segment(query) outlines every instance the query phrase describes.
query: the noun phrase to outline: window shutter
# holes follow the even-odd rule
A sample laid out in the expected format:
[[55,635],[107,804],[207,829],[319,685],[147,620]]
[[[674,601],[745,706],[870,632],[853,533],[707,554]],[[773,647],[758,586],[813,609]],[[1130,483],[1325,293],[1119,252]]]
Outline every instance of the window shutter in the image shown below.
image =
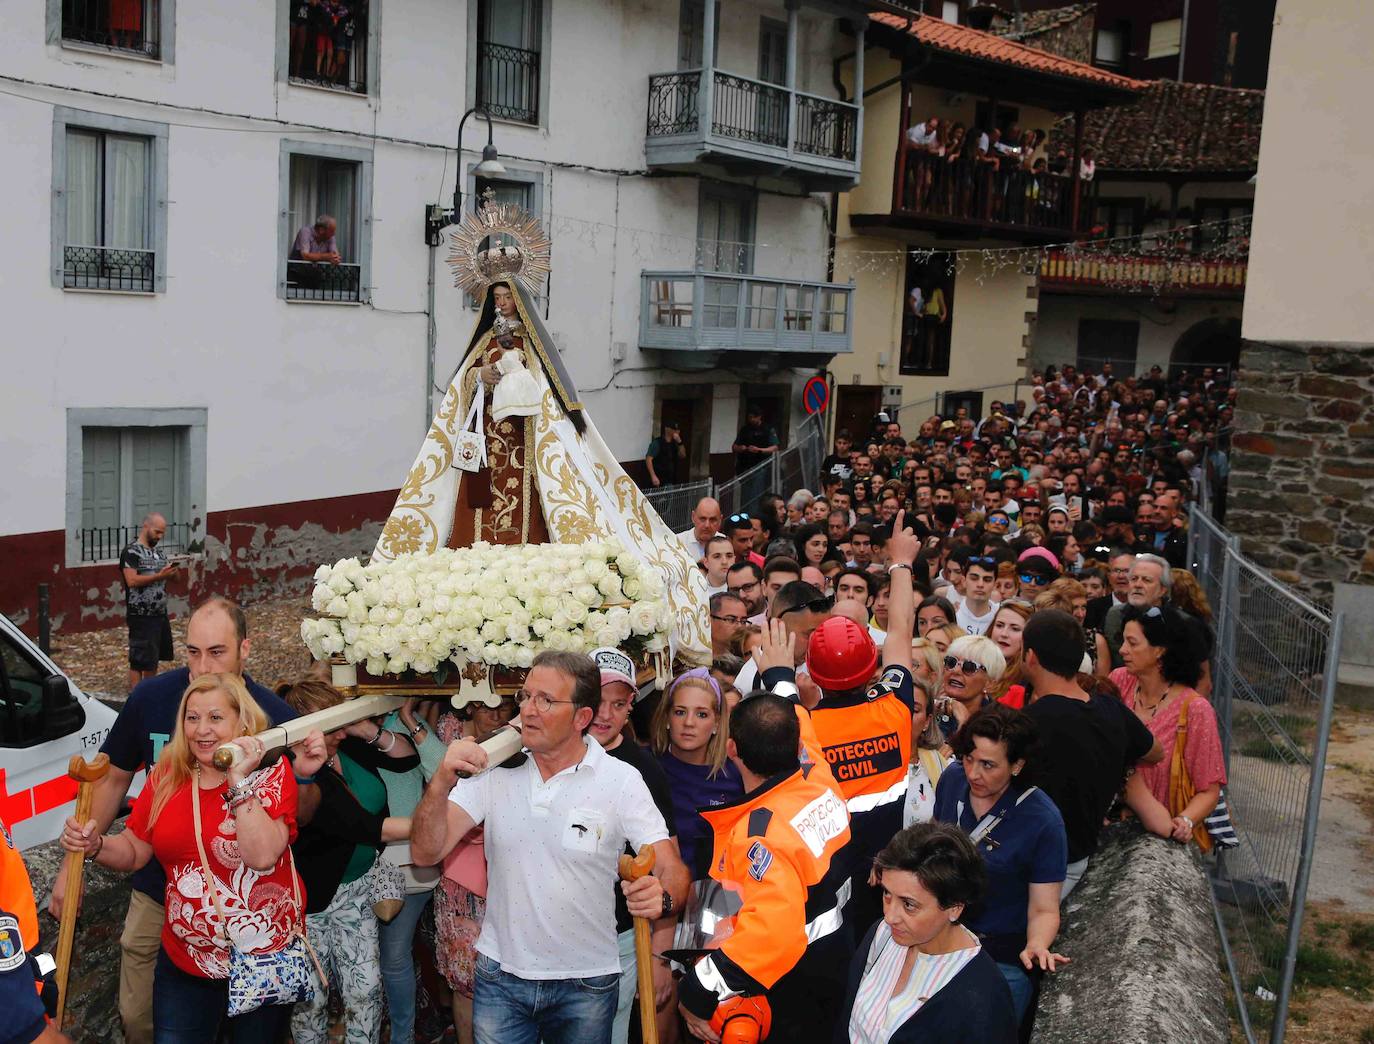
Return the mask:
[[91,529],[120,525],[120,489],[121,485],[120,434],[119,429],[90,427],[82,429],[82,529]]
[[130,524],[137,524],[150,512],[159,512],[170,522],[180,522],[176,512],[177,430],[170,428],[133,428],[132,433],[131,466],[130,470],[132,517],[126,521]]

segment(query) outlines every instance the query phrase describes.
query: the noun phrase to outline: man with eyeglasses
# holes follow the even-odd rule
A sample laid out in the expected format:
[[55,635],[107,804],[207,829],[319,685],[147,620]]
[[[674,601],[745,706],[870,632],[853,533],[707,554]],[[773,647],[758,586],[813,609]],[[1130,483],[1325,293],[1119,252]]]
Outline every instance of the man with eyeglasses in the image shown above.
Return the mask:
[[972,556],[966,561],[964,579],[964,593],[956,611],[956,623],[969,634],[984,635],[990,627],[998,609],[998,603],[991,601],[991,596],[995,588],[997,559],[991,556]]
[[737,597],[744,603],[749,622],[755,622],[753,618],[762,615],[766,608],[766,599],[762,580],[763,576],[761,568],[752,562],[737,562],[727,573],[727,593]]
[[1090,600],[1087,605],[1087,613],[1083,626],[1101,631],[1103,629],[1108,612],[1117,606],[1126,606],[1130,583],[1131,568],[1135,560],[1135,553],[1128,548],[1117,546],[1110,551],[1108,559],[1108,593],[1098,598]]
[[[1135,555],[1130,567],[1126,600],[1127,605],[1141,609],[1163,606],[1168,598],[1172,582],[1172,572],[1169,561],[1157,555],[1144,553]],[[1102,632],[1106,638],[1113,660],[1113,668],[1121,666],[1120,649],[1124,627],[1123,615],[1125,606],[1115,604],[1106,615]],[[1117,583],[1113,578],[1113,590]]]
[[729,654],[731,641],[735,634],[748,623],[748,615],[744,601],[738,596],[727,591],[712,594],[709,601],[711,624],[712,658]]
[[528,755],[488,771],[486,752],[472,739],[451,743],[430,782],[412,820],[411,849],[417,865],[438,864],[473,827],[484,824],[489,887],[474,979],[474,1039],[481,1044],[540,1038],[549,1043],[610,1039],[621,972],[613,897],[619,857],[628,843],[635,852],[652,845],[655,856],[654,874],[620,884],[630,916],[659,919],[685,900],[689,876],[642,776],[631,766],[608,755],[588,731],[602,704],[601,676],[595,661],[582,653],[545,651],[536,656],[519,695],[521,733]]

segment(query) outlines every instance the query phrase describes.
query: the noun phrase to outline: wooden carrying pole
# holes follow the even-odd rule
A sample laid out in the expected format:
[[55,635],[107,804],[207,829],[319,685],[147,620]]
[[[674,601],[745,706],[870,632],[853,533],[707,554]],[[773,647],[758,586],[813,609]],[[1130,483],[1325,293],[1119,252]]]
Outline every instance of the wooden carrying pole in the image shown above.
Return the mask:
[[[68,852],[64,863],[65,895],[60,922],[56,963],[58,994],[55,1024],[60,1029],[63,1021],[75,928],[80,904],[85,852]],[[74,755],[69,762],[68,775],[78,783],[75,812],[75,820],[84,827],[91,815],[94,786],[109,770],[109,757],[101,752],[90,764],[79,755]]]
[[[643,1044],[657,1044],[657,1024],[652,969],[651,933],[649,919],[636,916],[634,920],[635,945],[640,1012]],[[646,846],[636,856],[622,855],[619,861],[619,875],[623,880],[632,881],[647,875],[653,870],[656,856],[652,847]]]

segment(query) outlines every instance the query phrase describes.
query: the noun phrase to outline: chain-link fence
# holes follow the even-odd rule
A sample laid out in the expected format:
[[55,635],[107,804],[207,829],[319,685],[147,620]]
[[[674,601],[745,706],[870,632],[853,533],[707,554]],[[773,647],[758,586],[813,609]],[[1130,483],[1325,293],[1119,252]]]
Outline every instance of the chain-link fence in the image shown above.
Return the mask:
[[713,484],[709,478],[693,482],[647,489],[642,493],[671,530],[679,532],[691,526],[691,513],[700,499],[711,495]]
[[1217,849],[1211,878],[1214,908],[1235,996],[1237,1019],[1249,1044],[1282,1042],[1293,983],[1307,887],[1314,857],[1323,777],[1343,622],[1304,599],[1240,553],[1238,540],[1195,504],[1190,513],[1189,559],[1213,609],[1217,640],[1212,665],[1214,705],[1229,774],[1225,795],[1239,841],[1238,848]]
[[644,491],[645,495],[671,529],[679,532],[691,526],[691,512],[702,497],[713,496],[720,504],[723,518],[738,512],[754,512],[764,494],[779,493],[785,497],[803,487],[819,494],[818,483],[821,463],[825,455],[824,427],[820,415],[811,415],[799,426],[791,445],[732,479],[718,485],[709,479]]

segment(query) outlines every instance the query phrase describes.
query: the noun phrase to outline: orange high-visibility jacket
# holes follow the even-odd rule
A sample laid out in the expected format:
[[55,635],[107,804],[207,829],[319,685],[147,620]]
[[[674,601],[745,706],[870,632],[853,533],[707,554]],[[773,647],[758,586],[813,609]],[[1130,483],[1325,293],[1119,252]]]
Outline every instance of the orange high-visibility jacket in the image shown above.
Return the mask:
[[[850,893],[849,868],[840,854],[850,840],[847,810],[821,761],[775,777],[732,804],[701,811],[715,833],[710,876],[739,897],[739,912],[714,926],[714,938],[724,940],[687,971],[678,993],[684,1006],[699,1017],[709,1019],[720,1002],[734,996],[764,994],[801,963],[809,951],[844,929],[844,908]],[[803,723],[807,713],[798,707]]]

